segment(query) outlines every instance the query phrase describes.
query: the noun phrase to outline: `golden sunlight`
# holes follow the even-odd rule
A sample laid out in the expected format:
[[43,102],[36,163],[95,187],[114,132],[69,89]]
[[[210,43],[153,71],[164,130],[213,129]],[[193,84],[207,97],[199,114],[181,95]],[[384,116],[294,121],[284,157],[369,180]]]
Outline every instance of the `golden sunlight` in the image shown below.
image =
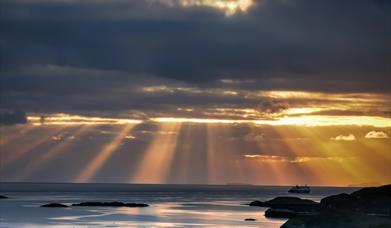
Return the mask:
[[87,166],[80,174],[75,180],[77,182],[85,182],[89,180],[105,163],[112,155],[121,145],[121,142],[135,126],[136,125],[126,124],[118,134],[111,142],[104,146],[104,147],[97,155]]
[[34,125],[101,125],[106,124],[104,125],[121,124],[137,124],[143,121],[139,120],[120,118],[110,118],[92,117],[76,115],[72,115],[61,113],[52,114],[47,116],[43,116],[33,115],[27,117],[28,122]]
[[[65,129],[65,126],[61,126],[60,128],[52,128],[46,129],[45,133],[41,135],[31,142],[27,143],[18,143],[18,147],[14,149],[13,148],[13,153],[9,154],[8,156],[4,155],[2,157],[2,164],[3,166],[7,166],[11,164],[13,162],[29,153],[29,152],[51,140],[51,138],[59,133]],[[28,130],[30,136],[31,135],[38,135],[37,133],[39,129],[35,128],[34,130]],[[14,140],[12,139],[8,139],[7,142]],[[25,136],[19,137],[22,139],[27,135],[23,135]],[[33,128],[28,128],[31,129]]]
[[70,130],[71,137],[64,139],[58,140],[51,138],[52,141],[58,141],[54,146],[40,156],[31,161],[31,162],[20,170],[19,174],[20,174],[19,178],[24,178],[29,176],[33,174],[37,169],[42,168],[43,164],[44,164],[66,152],[69,147],[71,146],[78,140],[88,131],[89,127],[87,124],[83,126],[78,126],[71,129],[63,128],[62,131]]
[[211,123],[232,124],[240,124],[245,123],[263,125],[287,125],[310,126],[325,126],[348,125],[364,126],[385,127],[391,127],[391,118],[371,116],[337,116],[315,115],[302,116],[292,117],[284,117],[276,119],[270,120],[251,120],[239,119],[235,120],[231,119],[213,119],[191,118],[177,118],[171,117],[153,118],[150,120],[163,123],[206,123],[213,124]]
[[254,5],[254,0],[181,0],[177,1],[169,0],[160,0],[161,3],[169,5],[174,5],[179,4],[184,7],[193,7],[198,6],[215,8],[215,9],[223,11],[227,16],[231,16],[239,12],[244,12],[248,11],[249,8]]
[[155,137],[145,152],[134,175],[131,178],[131,182],[138,183],[166,183],[167,176],[170,169],[173,159],[181,126],[181,122],[173,122],[171,123],[161,123],[159,126],[159,131],[155,132]]

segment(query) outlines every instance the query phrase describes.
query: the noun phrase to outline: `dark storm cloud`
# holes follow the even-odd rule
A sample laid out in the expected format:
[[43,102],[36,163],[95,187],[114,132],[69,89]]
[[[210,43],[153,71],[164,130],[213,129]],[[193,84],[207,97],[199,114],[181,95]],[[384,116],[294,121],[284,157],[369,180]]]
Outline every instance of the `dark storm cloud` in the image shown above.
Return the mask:
[[5,111],[0,111],[0,125],[5,124],[3,125],[19,124],[23,124],[27,122],[26,115],[23,111],[17,110],[18,111],[7,112],[9,111],[3,112]]
[[[66,0],[56,1],[34,0],[3,0],[0,4],[0,14],[1,88],[3,100],[1,104],[4,108],[45,109],[67,112],[73,110],[114,111],[132,109],[164,112],[178,105],[209,106],[224,104],[234,106],[244,102],[236,97],[181,93],[169,94],[147,94],[142,91],[142,86],[153,85],[183,85],[201,88],[231,88],[271,90],[275,89],[338,92],[387,92],[390,88],[390,69],[391,37],[390,2],[377,0],[325,1],[296,0],[292,1],[272,0],[259,2],[248,11],[229,16],[212,8],[171,6],[149,1],[104,1],[96,0],[84,1]],[[270,101],[250,100],[241,106],[261,106]],[[222,78],[234,81],[247,81],[252,83],[223,83]]]

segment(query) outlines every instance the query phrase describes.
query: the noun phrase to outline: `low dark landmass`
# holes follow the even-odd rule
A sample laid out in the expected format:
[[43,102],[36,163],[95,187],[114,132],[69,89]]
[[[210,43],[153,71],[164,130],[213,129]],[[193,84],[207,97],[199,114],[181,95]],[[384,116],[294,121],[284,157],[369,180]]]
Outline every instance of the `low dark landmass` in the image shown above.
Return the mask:
[[251,206],[268,207],[279,208],[298,207],[306,207],[310,208],[314,207],[318,207],[319,203],[316,202],[311,200],[305,199],[301,199],[297,197],[277,197],[271,200],[262,202],[260,201],[254,201],[249,204]]
[[291,208],[287,209],[279,208],[270,208],[265,211],[265,217],[272,218],[291,218],[303,215],[304,216],[317,214],[317,210],[313,209],[301,208]]
[[109,207],[146,207],[150,206],[148,204],[140,203],[127,203],[119,202],[113,201],[115,202],[84,202],[77,204],[72,204],[72,206],[88,206]]
[[9,197],[1,195],[0,194],[0,199],[7,199]]
[[63,204],[57,203],[51,203],[43,205],[40,207],[49,207],[54,208],[52,207],[57,208],[61,208],[68,207],[68,206]]
[[256,219],[252,218],[246,218],[245,221],[256,221]]
[[270,207],[265,213],[265,217],[278,218],[290,218],[287,222],[281,226],[284,228],[324,228],[355,227],[359,228],[364,227],[371,227],[376,228],[391,227],[391,185],[384,185],[386,186],[364,188],[349,194],[342,194],[330,196],[323,198],[320,203],[295,197],[279,197],[265,202],[255,201],[248,204],[251,206]]

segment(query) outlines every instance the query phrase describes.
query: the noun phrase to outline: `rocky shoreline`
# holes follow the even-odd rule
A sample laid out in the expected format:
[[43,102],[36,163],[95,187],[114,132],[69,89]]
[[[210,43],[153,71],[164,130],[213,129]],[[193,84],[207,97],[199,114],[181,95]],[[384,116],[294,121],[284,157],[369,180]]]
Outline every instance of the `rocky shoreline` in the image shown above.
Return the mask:
[[359,228],[364,227],[382,228],[391,227],[391,185],[385,185],[385,186],[365,188],[354,192],[350,194],[342,194],[329,196],[322,199],[320,203],[311,200],[303,199],[296,197],[278,197],[268,201],[263,202],[259,201],[253,201],[248,205],[251,206],[268,207],[265,213],[265,217],[276,218],[288,218],[289,220],[280,227],[285,228],[336,228],[355,227]]

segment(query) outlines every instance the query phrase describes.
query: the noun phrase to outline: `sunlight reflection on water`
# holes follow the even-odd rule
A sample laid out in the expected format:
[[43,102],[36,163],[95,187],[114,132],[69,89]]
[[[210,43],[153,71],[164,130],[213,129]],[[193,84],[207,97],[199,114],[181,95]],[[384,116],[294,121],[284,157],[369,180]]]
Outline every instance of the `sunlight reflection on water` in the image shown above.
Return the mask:
[[[271,228],[280,227],[286,220],[268,219],[263,216],[266,208],[252,207],[244,205],[254,200],[267,200],[279,196],[287,195],[286,187],[236,186],[183,186],[161,185],[151,186],[129,185],[126,191],[110,192],[103,191],[97,192],[77,192],[78,186],[74,185],[66,186],[60,184],[62,190],[72,187],[73,191],[63,192],[45,192],[41,191],[33,192],[4,191],[0,193],[10,198],[0,201],[0,227],[128,227],[193,227],[197,226],[210,227],[262,227]],[[79,203],[85,201],[114,201],[146,203],[151,206],[144,208],[138,208],[78,207],[74,206],[66,208],[42,208],[41,205],[51,202],[58,202],[69,206],[74,203]],[[318,201],[325,196],[345,192],[351,192],[353,189],[343,188],[319,188],[314,187],[312,192],[304,197]],[[56,184],[48,186],[41,186],[35,189],[59,189]],[[243,221],[247,218],[255,218],[257,221]],[[31,190],[33,186],[22,186]],[[112,189],[116,189],[116,185],[110,185]],[[95,188],[103,187],[98,184]]]

